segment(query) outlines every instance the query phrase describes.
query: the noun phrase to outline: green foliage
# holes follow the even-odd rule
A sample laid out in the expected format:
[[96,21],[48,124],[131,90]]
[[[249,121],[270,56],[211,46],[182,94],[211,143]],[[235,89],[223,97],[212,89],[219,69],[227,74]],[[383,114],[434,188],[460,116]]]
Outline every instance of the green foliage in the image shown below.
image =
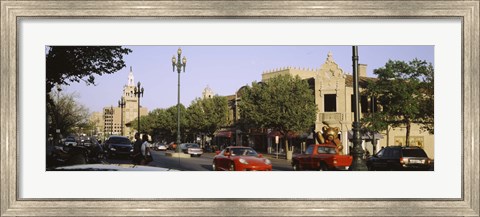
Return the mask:
[[[199,134],[212,135],[217,129],[226,125],[227,123],[228,107],[226,97],[215,96],[207,99],[195,99],[190,106],[187,108],[180,104],[180,110],[181,114],[180,119],[182,138],[186,138],[188,134]],[[141,127],[143,132],[146,132],[155,138],[169,141],[173,141],[176,139],[177,131],[177,106],[173,106],[166,109],[156,109],[152,111],[146,116],[141,117],[140,120]],[[133,128],[137,130],[137,119],[131,123]]]
[[264,83],[252,83],[252,87],[246,87],[242,93],[241,101],[239,103],[241,122],[245,125],[257,128],[270,128],[276,130],[285,135],[289,132],[298,132],[307,131],[315,122],[317,112],[313,94],[306,81],[302,80],[297,76],[293,77],[290,75],[279,75],[268,80]]
[[131,52],[131,50],[120,46],[49,46],[46,55],[46,90],[48,94],[55,85],[69,85],[68,82],[80,82],[82,79],[87,85],[91,84],[95,84],[95,75],[111,74],[125,67],[123,56]]
[[368,96],[376,98],[381,107],[380,111],[371,114],[363,119],[369,129],[375,131],[380,131],[387,130],[388,126],[395,127],[406,127],[407,146],[410,132],[410,127],[412,123],[418,123],[426,130],[433,134],[434,98],[434,71],[433,66],[425,61],[415,59],[407,63],[402,61],[395,61],[389,60],[384,67],[374,70],[374,74],[378,76],[378,80],[369,81],[365,92]]
[[187,110],[187,116],[189,124],[188,123],[189,127],[193,133],[203,133],[207,135],[212,136],[215,131],[220,128],[227,125],[228,111],[228,102],[226,98],[227,97],[215,96],[211,98],[201,99],[198,98],[194,100]]
[[[154,138],[159,138],[164,139],[168,141],[173,141],[176,139],[177,131],[177,105],[164,109],[156,109],[148,113],[148,115],[140,117],[141,132],[145,132],[150,135]],[[186,130],[188,130],[187,125],[186,108],[180,103],[180,120],[182,137],[184,137],[186,133]],[[133,129],[138,130],[138,119],[131,122]]]

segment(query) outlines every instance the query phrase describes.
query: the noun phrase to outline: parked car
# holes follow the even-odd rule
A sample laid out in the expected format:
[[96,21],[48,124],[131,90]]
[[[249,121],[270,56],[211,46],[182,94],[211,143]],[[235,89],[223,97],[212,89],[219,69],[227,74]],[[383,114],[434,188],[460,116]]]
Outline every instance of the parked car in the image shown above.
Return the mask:
[[429,159],[426,153],[422,148],[418,147],[389,146],[382,149],[374,155],[367,159],[367,166],[369,170],[386,170],[390,171],[409,170],[429,170],[434,165],[431,165],[433,161]]
[[88,163],[88,151],[89,150],[84,147],[80,146],[54,146],[52,151],[51,152],[47,157],[47,167],[66,165],[73,165],[84,164]]
[[259,154],[253,149],[249,147],[237,146],[230,146],[221,151],[216,152],[217,155],[213,158],[212,169],[215,171],[272,171],[272,164],[270,160],[265,158],[260,154]]
[[131,142],[127,137],[121,136],[110,136],[105,142],[105,147],[107,147],[107,158],[111,158],[115,156],[129,156],[133,151],[133,146]]
[[102,163],[105,158],[105,153],[103,148],[99,141],[97,140],[93,137],[85,137],[80,139],[79,147],[85,147],[88,151],[87,158],[88,156],[87,162],[90,163]]
[[75,146],[77,145],[77,141],[76,141],[75,137],[67,137],[64,142],[64,145],[67,146]]
[[156,148],[157,150],[161,151],[165,151],[169,148],[168,147],[167,145],[163,143],[159,143],[157,147]]
[[177,144],[173,142],[172,142],[168,145],[168,149],[171,150],[176,150]]
[[292,166],[294,171],[303,170],[318,170],[322,171],[331,170],[344,170],[348,169],[352,162],[352,156],[348,155],[340,155],[337,151],[337,146],[334,144],[315,144],[309,146],[306,150],[304,154],[295,155],[292,159]]
[[190,154],[193,158],[193,156],[197,156],[199,157],[203,154],[203,150],[198,144],[194,143],[183,143],[179,145],[182,152],[186,154]]

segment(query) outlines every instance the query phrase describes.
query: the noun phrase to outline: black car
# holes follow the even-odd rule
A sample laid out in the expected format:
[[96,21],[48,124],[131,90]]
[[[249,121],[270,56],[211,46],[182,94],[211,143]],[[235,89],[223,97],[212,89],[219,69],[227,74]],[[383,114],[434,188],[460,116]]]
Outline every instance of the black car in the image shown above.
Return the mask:
[[78,145],[79,147],[83,147],[87,149],[88,151],[87,157],[88,163],[101,163],[104,159],[104,150],[102,146],[96,138],[92,137],[82,137]]
[[367,159],[367,166],[369,170],[385,170],[390,171],[413,170],[429,170],[434,165],[431,165],[433,161],[430,160],[424,150],[418,147],[387,146],[389,147],[382,148],[379,152]]
[[111,158],[114,156],[129,156],[133,151],[133,146],[131,142],[127,137],[121,136],[110,136],[105,142],[105,146],[107,150],[106,152],[107,154],[107,158]]

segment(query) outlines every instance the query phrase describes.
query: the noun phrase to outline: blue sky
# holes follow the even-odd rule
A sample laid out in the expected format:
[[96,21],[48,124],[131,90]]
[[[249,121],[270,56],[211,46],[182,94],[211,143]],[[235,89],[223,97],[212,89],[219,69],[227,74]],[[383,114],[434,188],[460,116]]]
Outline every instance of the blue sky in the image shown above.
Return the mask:
[[[294,67],[317,69],[325,62],[328,52],[332,52],[334,59],[347,74],[352,74],[352,47],[348,46],[126,46],[134,51],[124,57],[127,66],[114,74],[96,77],[96,86],[88,86],[84,83],[73,83],[69,86],[63,87],[63,90],[70,93],[75,92],[78,96],[77,101],[89,108],[90,112],[101,111],[104,106],[116,106],[122,95],[123,86],[127,84],[128,74],[132,66],[136,84],[139,80],[144,90],[144,95],[141,101],[142,106],[147,107],[150,111],[156,108],[166,108],[176,105],[177,99],[177,72],[172,70],[171,56],[177,56],[177,49],[181,47],[187,62],[185,73],[181,72],[181,103],[187,106],[196,98],[201,96],[202,92],[207,85],[218,95],[232,95],[242,86],[261,79],[261,74],[266,71],[289,66]],[[407,61],[417,58],[434,64],[434,46],[358,46],[359,63],[367,65],[367,76],[373,76],[373,70],[383,66],[389,59]]]

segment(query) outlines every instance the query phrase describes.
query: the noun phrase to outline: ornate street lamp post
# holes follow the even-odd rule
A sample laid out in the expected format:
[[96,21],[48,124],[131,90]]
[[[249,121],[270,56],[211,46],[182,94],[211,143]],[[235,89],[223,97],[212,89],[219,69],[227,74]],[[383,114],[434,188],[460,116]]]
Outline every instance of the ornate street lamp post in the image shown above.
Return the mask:
[[183,72],[185,72],[186,62],[186,57],[184,56],[182,60],[181,55],[182,51],[180,47],[177,52],[178,56],[177,60],[174,55],[172,58],[172,62],[173,70],[174,72],[176,67],[177,68],[178,78],[178,91],[177,110],[177,142],[176,140],[177,146],[175,152],[180,152],[180,144],[181,140],[180,131],[180,73],[183,67]]
[[109,108],[109,113],[111,118],[110,127],[110,137],[113,133],[113,122],[114,118],[113,117],[114,113],[113,106],[111,106],[110,110]]
[[124,112],[123,114],[123,108],[125,108],[126,103],[124,97],[122,97],[121,100],[118,101],[118,105],[121,109],[121,134],[123,137],[124,133],[124,129],[123,116]]
[[358,49],[357,45],[352,47],[353,55],[352,59],[353,61],[353,70],[354,82],[353,86],[354,90],[355,108],[354,113],[354,121],[352,125],[353,129],[353,152],[352,150],[353,157],[353,161],[350,169],[354,171],[364,171],[368,170],[366,164],[365,160],[363,158],[364,152],[361,146],[362,141],[361,138],[360,133],[359,110],[359,89],[358,82],[359,78],[358,73]]
[[141,87],[141,83],[139,81],[134,89],[134,95],[137,96],[138,100],[138,104],[137,117],[137,132],[140,132],[140,101],[140,97],[143,97],[144,89],[145,88]]

